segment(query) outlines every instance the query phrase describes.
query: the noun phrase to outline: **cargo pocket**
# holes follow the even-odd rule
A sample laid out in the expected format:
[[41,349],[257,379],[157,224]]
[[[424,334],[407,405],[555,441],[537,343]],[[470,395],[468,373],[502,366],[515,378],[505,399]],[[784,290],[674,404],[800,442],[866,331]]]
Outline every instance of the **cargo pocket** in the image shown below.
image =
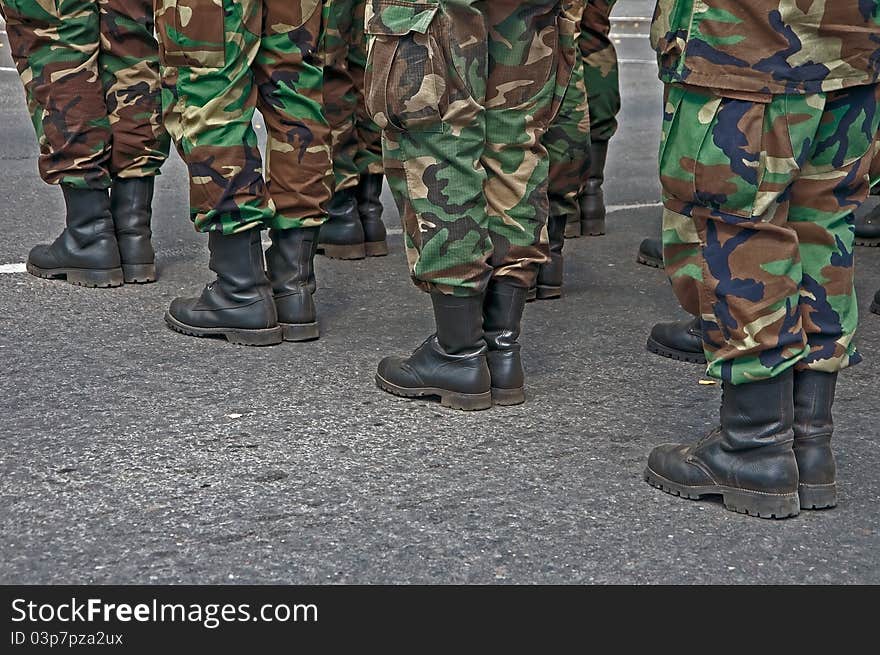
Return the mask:
[[404,131],[443,132],[444,103],[448,96],[446,67],[442,50],[433,30],[439,8],[437,3],[403,3],[375,0],[365,29],[371,40],[365,80],[365,102],[367,110],[373,120],[380,128]]
[[302,28],[314,15],[316,11],[322,4],[322,0],[284,0],[284,1],[267,3],[264,10],[266,14],[266,23],[277,28],[283,27],[285,31]]
[[226,60],[225,51],[224,0],[156,0],[156,27],[160,43],[160,59],[164,65],[176,67],[205,68],[221,68],[225,66]]

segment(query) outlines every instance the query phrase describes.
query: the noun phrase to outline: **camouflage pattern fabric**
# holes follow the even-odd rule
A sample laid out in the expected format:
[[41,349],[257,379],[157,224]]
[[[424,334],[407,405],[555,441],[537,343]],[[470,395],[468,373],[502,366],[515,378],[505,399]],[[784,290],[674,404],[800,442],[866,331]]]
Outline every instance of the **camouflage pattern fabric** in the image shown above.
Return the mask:
[[[853,283],[854,211],[867,196],[880,114],[877,107],[880,85],[863,85],[826,93],[775,96],[767,103],[717,96],[707,91],[675,86],[668,89],[660,154],[661,181],[664,193],[664,244],[670,275],[690,279],[701,319],[709,376],[736,384],[772,377],[793,366],[832,373],[860,361],[853,342],[858,315]],[[700,244],[699,258],[687,253],[688,244]],[[681,299],[683,306],[695,300],[690,297]]]
[[28,105],[40,148],[39,168],[42,178],[49,183],[81,188],[110,188],[113,178],[137,178],[157,175],[168,154],[169,140],[161,122],[161,110],[158,47],[153,34],[153,18],[151,0],[0,0],[0,12],[4,16],[13,58],[23,81]]
[[366,88],[368,111],[383,130],[384,168],[401,214],[412,280],[421,288],[459,295],[481,294],[493,276],[506,278],[512,285],[531,287],[539,264],[547,262],[548,156],[541,139],[563,99],[558,90],[566,88],[574,65],[574,52],[561,45],[573,41],[576,25],[562,15],[559,0],[419,0],[370,0],[366,28],[371,40]]
[[[579,214],[579,196],[590,166],[591,122],[587,88],[585,84],[585,63],[576,44],[577,35],[563,46],[575,52],[574,68],[567,88],[557,89],[557,93],[564,96],[559,112],[546,132],[543,140],[549,156],[549,184],[548,188],[550,216],[567,217]],[[563,5],[563,14],[576,24],[580,24],[584,13],[584,0],[567,0]]]
[[667,0],[657,0],[650,39],[658,54],[661,80],[667,82],[765,95],[824,92],[876,82],[880,71],[880,0]]
[[588,0],[582,17],[579,44],[580,51],[584,61],[585,86],[589,94],[589,110],[592,142],[608,142],[616,133],[618,125],[616,117],[621,107],[619,68],[616,50],[609,36],[611,28],[610,14],[617,0]]
[[364,100],[364,83],[366,60],[366,38],[364,27],[366,0],[327,0],[329,10],[325,41],[324,72],[324,91],[325,113],[332,129],[333,163],[336,190],[356,187],[360,175],[367,173],[382,173],[381,156],[381,131],[367,116]]
[[[260,227],[283,229],[319,226],[325,221],[332,180],[329,126],[323,111],[322,31],[325,19],[321,0],[157,0],[156,20],[163,68],[163,101],[166,125],[189,169],[191,216],[198,231],[221,230],[227,234]],[[257,108],[263,116],[267,132],[267,156],[265,177],[252,119]]]

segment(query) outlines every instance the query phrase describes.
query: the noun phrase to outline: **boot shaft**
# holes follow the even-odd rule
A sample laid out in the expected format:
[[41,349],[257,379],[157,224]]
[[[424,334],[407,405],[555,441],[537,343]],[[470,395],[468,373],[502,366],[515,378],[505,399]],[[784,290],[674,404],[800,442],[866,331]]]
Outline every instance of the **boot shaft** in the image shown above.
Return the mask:
[[306,288],[310,294],[316,291],[316,279],[314,265],[314,259],[317,247],[319,227],[270,231],[271,244],[266,253],[267,271],[275,296],[296,292]]
[[490,350],[510,350],[519,347],[517,342],[521,332],[521,323],[527,295],[527,290],[493,278],[487,289],[483,310],[483,330],[487,344]]
[[770,445],[780,445],[789,444],[793,441],[794,405],[794,372],[790,369],[775,377],[746,384],[734,385],[726,382],[722,383],[722,401],[720,413],[722,443],[724,448],[732,452],[748,450]]
[[151,241],[152,202],[154,194],[154,177],[147,178],[117,179],[114,183],[111,195],[111,210],[123,265],[139,265],[154,264],[155,254]]
[[450,355],[464,355],[477,352],[485,349],[485,343],[483,339],[483,295],[471,296],[453,296],[434,290],[431,295],[436,327],[437,342],[444,352]]
[[62,186],[66,209],[66,232],[75,244],[80,248],[85,248],[100,240],[111,239],[115,242],[115,229],[111,212],[110,195],[106,189],[80,189],[66,186]]
[[259,229],[252,229],[244,232],[226,235],[219,231],[209,231],[209,249],[210,253],[209,268],[218,276],[214,285],[221,294],[239,304],[267,297],[271,299],[271,289],[265,270]]
[[[794,372],[794,450],[799,469],[803,504],[818,507],[826,507],[836,505],[836,496],[833,487],[836,480],[836,464],[832,449],[833,420],[832,409],[836,389],[837,373],[827,373],[807,370]],[[804,500],[805,494],[813,500],[809,503]]]

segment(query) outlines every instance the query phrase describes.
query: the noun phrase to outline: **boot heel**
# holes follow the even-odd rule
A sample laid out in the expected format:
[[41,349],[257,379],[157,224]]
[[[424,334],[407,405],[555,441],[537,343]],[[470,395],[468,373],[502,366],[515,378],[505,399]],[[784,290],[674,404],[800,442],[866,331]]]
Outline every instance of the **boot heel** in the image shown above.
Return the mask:
[[471,411],[476,411],[490,409],[492,406],[492,393],[489,391],[481,394],[464,394],[449,392],[441,392],[440,397],[440,404],[445,407],[458,410]]
[[835,507],[837,503],[836,484],[831,484],[822,485],[811,485],[799,484],[798,490],[801,508],[808,510],[827,509]]
[[600,236],[606,234],[606,222],[605,218],[593,218],[589,219],[581,219],[581,232],[583,236]]
[[524,388],[512,389],[502,389],[493,387],[491,390],[491,394],[493,403],[502,406],[512,406],[524,403],[526,399],[524,391]]
[[386,241],[379,242],[365,242],[365,253],[367,257],[376,257],[387,256],[390,252]]
[[800,505],[797,493],[786,494],[782,495],[764,494],[742,490],[724,489],[722,493],[724,506],[729,510],[762,518],[782,519],[799,515]]
[[258,330],[225,330],[222,333],[230,343],[237,345],[250,346],[270,346],[282,343],[283,339],[283,331],[280,327]]
[[320,337],[319,324],[316,322],[309,324],[280,324],[283,332],[283,340],[289,342],[299,342],[315,340]]
[[562,286],[554,286],[538,285],[536,292],[536,299],[557,299],[562,297]]
[[98,288],[108,288],[122,286],[124,282],[123,272],[121,268],[116,269],[100,270],[74,269],[66,269],[66,275],[67,281],[72,284],[85,287]]
[[367,255],[366,248],[364,243],[358,244],[342,245],[318,244],[318,252],[322,252],[326,257],[335,259],[352,260],[364,259]]
[[122,266],[124,281],[127,284],[142,284],[156,282],[157,276],[155,264],[123,264]]

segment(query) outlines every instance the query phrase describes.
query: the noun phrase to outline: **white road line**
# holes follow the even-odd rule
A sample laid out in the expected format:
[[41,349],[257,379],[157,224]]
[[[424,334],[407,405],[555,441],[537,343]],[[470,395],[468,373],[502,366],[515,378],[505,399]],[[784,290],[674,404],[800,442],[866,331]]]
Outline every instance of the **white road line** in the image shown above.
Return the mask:
[[658,202],[652,203],[640,203],[617,205],[611,205],[606,208],[606,213],[613,213],[623,211],[647,208],[657,208],[662,207],[662,203]]
[[619,64],[626,64],[649,65],[656,65],[658,61],[651,59],[652,60],[638,59],[619,59]]
[[10,264],[0,265],[0,274],[22,273],[26,271],[26,266],[23,262],[19,264]]
[[0,67],[0,72],[12,72],[17,73],[17,69],[13,67]]

